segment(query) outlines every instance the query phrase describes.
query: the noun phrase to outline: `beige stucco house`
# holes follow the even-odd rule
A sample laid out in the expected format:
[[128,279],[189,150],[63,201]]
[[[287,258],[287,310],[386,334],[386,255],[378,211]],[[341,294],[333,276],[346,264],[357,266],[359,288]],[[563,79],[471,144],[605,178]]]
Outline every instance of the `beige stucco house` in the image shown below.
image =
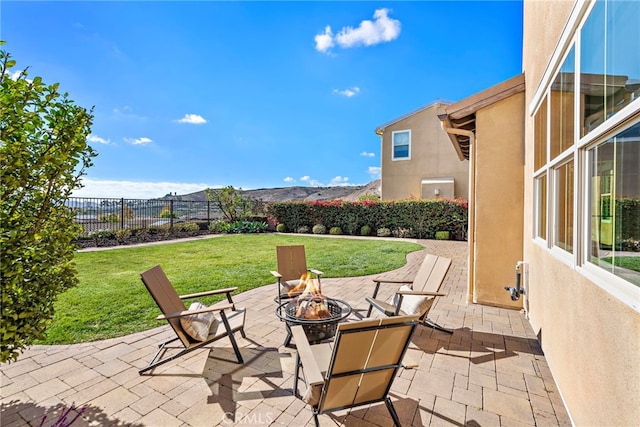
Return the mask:
[[[524,309],[539,339],[562,398],[575,425],[637,426],[640,419],[640,257],[640,240],[640,1],[585,0],[551,1],[524,0],[523,74],[445,108],[439,117],[459,157],[470,160],[469,302]],[[517,270],[523,290],[511,299],[503,284],[515,288]]]
[[393,200],[415,198],[433,199],[442,197],[468,199],[468,161],[460,162],[446,134],[441,128],[438,116],[449,103],[444,101],[436,101],[428,105],[376,128],[375,132],[381,137],[381,199],[386,200]]

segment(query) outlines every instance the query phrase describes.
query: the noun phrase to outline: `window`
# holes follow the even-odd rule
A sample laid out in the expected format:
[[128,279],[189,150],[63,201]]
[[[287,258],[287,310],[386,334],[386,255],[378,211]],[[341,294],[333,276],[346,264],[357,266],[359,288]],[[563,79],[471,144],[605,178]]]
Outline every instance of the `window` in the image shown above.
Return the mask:
[[581,31],[581,41],[582,45],[580,65],[581,71],[581,137],[586,135],[640,96],[640,33],[640,1],[609,1],[599,0],[594,6]]
[[392,132],[392,160],[403,160],[410,159],[411,130],[404,130],[402,131],[396,131]]
[[546,240],[547,236],[546,227],[547,229],[547,178],[545,173],[536,179],[537,207],[535,233],[536,237]]
[[552,117],[550,131],[550,156],[552,160],[574,144],[574,82],[575,60],[574,49],[572,48],[562,66],[551,87],[550,94],[550,116]]
[[589,183],[590,205],[589,204],[590,253],[589,261],[595,265],[606,270],[635,284],[640,286],[640,259],[638,251],[640,244],[640,152],[640,122],[630,128],[599,144],[588,150]]
[[536,98],[537,105],[533,117],[533,182],[534,212],[533,239],[561,259],[637,309],[637,291],[640,286],[640,53],[640,1],[597,0],[583,3],[584,19],[576,22],[562,45],[565,53],[559,52],[551,67],[558,67],[545,78]]
[[555,181],[556,185],[555,198],[555,216],[554,221],[555,227],[554,240],[554,244],[558,247],[568,252],[573,253],[573,232],[574,214],[573,210],[574,192],[574,166],[573,161],[570,161],[558,167],[555,171]]
[[535,136],[534,157],[535,155],[534,164],[534,170],[538,170],[547,163],[547,98],[545,97],[542,102],[540,107],[534,118],[535,128],[534,130]]

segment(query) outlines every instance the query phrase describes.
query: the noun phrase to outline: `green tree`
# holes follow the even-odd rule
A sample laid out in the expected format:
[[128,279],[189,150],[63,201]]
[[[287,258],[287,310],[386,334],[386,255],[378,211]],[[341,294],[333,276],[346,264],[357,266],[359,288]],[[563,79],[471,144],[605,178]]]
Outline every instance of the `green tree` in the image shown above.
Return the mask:
[[1,175],[0,226],[1,269],[0,362],[16,360],[23,349],[42,337],[54,314],[54,305],[57,295],[77,284],[76,272],[73,260],[74,248],[72,241],[80,230],[74,222],[74,211],[64,204],[73,190],[82,186],[80,179],[96,154],[86,142],[93,119],[92,113],[78,106],[64,94],[58,93],[58,84],[46,85],[39,76],[29,80],[27,70],[12,74],[11,69],[17,64],[3,48],[0,52],[0,161],[2,165]]
[[241,189],[236,190],[233,186],[228,186],[221,189],[206,189],[205,192],[208,198],[222,213],[227,221],[232,222],[245,219],[252,214],[253,203],[251,199],[243,194]]

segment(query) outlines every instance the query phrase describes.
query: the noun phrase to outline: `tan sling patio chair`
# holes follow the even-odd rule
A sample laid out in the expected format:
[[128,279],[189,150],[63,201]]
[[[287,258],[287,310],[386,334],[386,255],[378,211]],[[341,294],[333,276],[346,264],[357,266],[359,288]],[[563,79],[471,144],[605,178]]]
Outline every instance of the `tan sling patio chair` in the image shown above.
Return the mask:
[[[237,288],[228,288],[180,296],[176,292],[161,267],[158,265],[140,274],[142,281],[162,312],[156,320],[167,320],[177,336],[159,344],[159,348],[147,366],[138,372],[142,374],[192,351],[228,336],[239,364],[244,362],[234,336],[235,332],[239,331],[242,337],[246,337],[244,332],[245,310],[236,308],[231,295]],[[183,300],[221,294],[225,294],[228,304],[219,304],[209,307],[196,303],[197,308],[186,309]],[[166,345],[177,340],[181,342],[184,348],[176,354],[162,358],[167,349]]]
[[299,295],[302,291],[289,295],[289,291],[295,288],[300,282],[301,277],[305,274],[310,273],[316,275],[319,286],[320,282],[320,276],[324,273],[315,269],[307,268],[305,249],[304,245],[295,245],[291,246],[276,246],[277,271],[271,271],[271,274],[277,279],[278,293],[276,301],[280,304],[285,300]]
[[[318,427],[318,415],[325,413],[384,401],[396,426],[400,425],[399,419],[389,395],[390,389],[402,362],[411,338],[417,324],[417,316],[398,316],[381,319],[370,319],[338,325],[335,341],[330,343],[310,345],[302,327],[298,325],[291,327],[297,349],[296,366],[294,378],[294,394],[312,407],[315,423]],[[298,385],[301,370],[308,389],[303,397],[298,394]]]
[[[454,332],[435,323],[427,318],[429,312],[438,297],[446,294],[438,292],[451,264],[451,259],[431,254],[427,254],[413,280],[397,280],[389,278],[379,277],[374,278],[375,288],[372,297],[365,297],[370,306],[367,313],[368,318],[371,314],[372,308],[376,308],[387,316],[394,316],[412,314],[417,314],[424,325],[450,334]],[[403,285],[396,292],[392,301],[388,302],[376,299],[381,283]]]

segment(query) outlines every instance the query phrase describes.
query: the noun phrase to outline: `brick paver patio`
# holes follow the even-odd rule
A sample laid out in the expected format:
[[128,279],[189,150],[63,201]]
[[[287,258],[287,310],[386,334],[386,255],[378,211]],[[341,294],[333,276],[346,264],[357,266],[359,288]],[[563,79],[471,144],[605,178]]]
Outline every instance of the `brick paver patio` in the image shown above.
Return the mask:
[[[292,395],[295,350],[282,346],[286,334],[284,324],[274,315],[275,286],[264,286],[233,297],[238,304],[248,309],[246,325],[247,340],[236,334],[246,364],[237,365],[228,339],[215,342],[214,350],[202,349],[157,368],[152,375],[140,376],[138,372],[156,350],[156,344],[174,334],[166,326],[116,339],[67,346],[33,346],[15,363],[0,366],[2,407],[0,422],[2,426],[39,426],[43,416],[49,414],[45,425],[49,425],[63,409],[73,404],[88,407],[73,426],[140,426],[313,425],[311,409]],[[570,425],[570,421],[534,333],[522,312],[466,303],[467,242],[421,240],[425,250],[411,254],[405,267],[387,274],[399,277],[412,277],[426,252],[454,259],[441,290],[448,296],[441,297],[431,311],[430,318],[455,332],[451,335],[420,326],[414,336],[408,356],[419,365],[416,369],[402,371],[394,383],[391,395],[403,426],[543,426]],[[356,320],[367,312],[364,297],[371,294],[374,285],[369,276],[343,279],[322,279],[324,294],[347,301],[355,308],[349,320]],[[320,416],[322,426],[391,426],[392,421],[383,403]],[[390,297],[392,288],[380,292],[380,298]]]

